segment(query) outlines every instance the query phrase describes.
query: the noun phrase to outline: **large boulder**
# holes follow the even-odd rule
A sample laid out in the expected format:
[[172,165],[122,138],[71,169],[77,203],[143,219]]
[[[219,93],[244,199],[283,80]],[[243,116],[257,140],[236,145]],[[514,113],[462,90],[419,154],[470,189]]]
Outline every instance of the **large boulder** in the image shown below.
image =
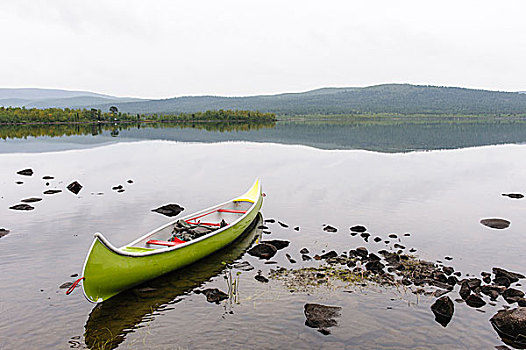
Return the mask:
[[524,348],[526,345],[526,307],[519,307],[511,310],[501,310],[490,319],[492,325],[505,342],[518,348]]

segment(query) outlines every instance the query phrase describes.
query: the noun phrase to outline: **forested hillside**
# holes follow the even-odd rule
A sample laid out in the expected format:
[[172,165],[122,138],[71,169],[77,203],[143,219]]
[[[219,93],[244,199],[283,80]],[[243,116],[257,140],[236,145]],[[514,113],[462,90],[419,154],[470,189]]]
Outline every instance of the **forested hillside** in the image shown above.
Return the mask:
[[[131,113],[189,113],[208,110],[229,109],[257,110],[263,112],[271,112],[280,115],[370,113],[436,114],[526,114],[526,94],[515,92],[502,92],[449,87],[419,86],[404,84],[391,84],[361,88],[327,88],[301,93],[290,93],[284,94],[241,97],[197,96],[138,102],[116,103],[120,110]],[[108,105],[99,105],[95,108],[107,109]]]

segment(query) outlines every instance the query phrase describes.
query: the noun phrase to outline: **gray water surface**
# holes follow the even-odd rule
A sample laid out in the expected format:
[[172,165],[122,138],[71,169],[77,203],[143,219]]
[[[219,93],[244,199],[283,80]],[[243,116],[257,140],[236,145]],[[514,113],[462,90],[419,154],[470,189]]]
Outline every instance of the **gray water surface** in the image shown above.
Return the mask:
[[[374,236],[409,233],[400,243],[417,249],[418,258],[434,261],[454,257],[448,264],[473,276],[497,266],[524,273],[526,237],[525,201],[502,197],[501,193],[526,192],[526,145],[506,145],[411,153],[379,153],[361,150],[322,150],[305,146],[247,142],[193,143],[166,141],[142,141],[104,144],[93,148],[40,153],[9,153],[0,155],[0,226],[12,231],[0,239],[0,349],[86,348],[153,349],[192,348],[242,348],[455,349],[491,348],[503,344],[487,320],[504,304],[483,306],[482,313],[456,302],[454,318],[446,328],[436,323],[429,308],[435,299],[430,296],[414,296],[410,291],[374,286],[319,287],[307,292],[291,292],[279,279],[265,284],[253,279],[258,269],[265,275],[278,266],[290,268],[317,264],[301,262],[299,250],[307,246],[313,255],[333,249],[340,253],[363,245],[372,251],[392,247],[349,236],[349,226],[364,224]],[[268,265],[244,252],[262,232],[250,232],[234,246],[184,270],[177,271],[125,293],[98,306],[88,303],[79,289],[68,297],[58,285],[77,279],[69,276],[80,271],[94,232],[101,232],[117,247],[171,220],[150,210],[167,203],[178,203],[186,209],[181,216],[229,199],[245,191],[257,177],[261,180],[266,195],[261,214],[289,223],[289,228],[269,224],[272,233],[263,238],[291,240],[291,245],[276,255],[277,265]],[[249,261],[256,270],[239,272],[239,293],[237,302],[208,303],[202,294],[194,294],[195,288],[217,288],[226,291],[227,262]],[[303,306],[306,302],[342,306],[342,315],[328,337],[305,325]],[[512,221],[507,230],[495,230],[479,225],[480,218],[499,217]],[[33,211],[23,212],[7,209],[27,197],[42,197]],[[75,179],[84,186],[77,197],[64,188]],[[334,235],[323,231],[321,225],[329,223],[339,229]],[[26,167],[36,172],[30,177],[15,174]],[[64,190],[56,195],[41,194],[50,187]],[[126,191],[118,194],[110,188],[121,183]],[[299,262],[293,265],[284,257],[288,253]],[[45,175],[56,176],[46,187]]]

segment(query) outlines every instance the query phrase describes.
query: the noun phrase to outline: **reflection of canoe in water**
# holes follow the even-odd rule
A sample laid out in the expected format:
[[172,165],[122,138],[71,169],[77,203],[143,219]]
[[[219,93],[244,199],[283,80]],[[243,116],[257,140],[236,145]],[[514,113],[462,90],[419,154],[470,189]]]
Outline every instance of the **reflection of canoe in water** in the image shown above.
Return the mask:
[[261,230],[256,227],[263,222],[260,213],[246,231],[226,249],[221,250],[187,267],[152,280],[136,288],[130,289],[95,306],[89,316],[85,326],[84,340],[89,349],[112,349],[118,347],[124,340],[128,333],[132,333],[142,326],[171,308],[181,300],[180,296],[190,293],[224,271],[226,264],[230,264],[239,259],[252,244],[261,235]]
[[[89,301],[96,302],[101,302],[129,288],[151,279],[188,265],[213,253],[234,241],[254,220],[262,205],[262,194],[260,182],[256,181],[252,188],[244,194],[234,199],[203,210],[167,224],[120,248],[115,247],[97,232],[85,262],[83,272],[84,279],[83,286],[84,294]],[[203,234],[197,238],[186,241],[179,239],[177,235],[180,227],[187,230],[184,235]]]

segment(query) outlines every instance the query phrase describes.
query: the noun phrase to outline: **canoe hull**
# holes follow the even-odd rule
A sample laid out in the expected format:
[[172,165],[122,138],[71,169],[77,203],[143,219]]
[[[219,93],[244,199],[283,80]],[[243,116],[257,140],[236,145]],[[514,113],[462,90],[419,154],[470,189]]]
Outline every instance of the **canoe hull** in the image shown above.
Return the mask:
[[257,200],[248,212],[236,224],[226,228],[217,233],[191,244],[187,244],[176,249],[160,249],[154,254],[127,254],[123,251],[114,247],[106,241],[102,235],[96,234],[84,266],[83,276],[85,277],[83,284],[84,295],[90,302],[101,302],[129,288],[177,269],[187,266],[223,248],[238,238],[255,219],[262,205],[263,198],[259,193]]

